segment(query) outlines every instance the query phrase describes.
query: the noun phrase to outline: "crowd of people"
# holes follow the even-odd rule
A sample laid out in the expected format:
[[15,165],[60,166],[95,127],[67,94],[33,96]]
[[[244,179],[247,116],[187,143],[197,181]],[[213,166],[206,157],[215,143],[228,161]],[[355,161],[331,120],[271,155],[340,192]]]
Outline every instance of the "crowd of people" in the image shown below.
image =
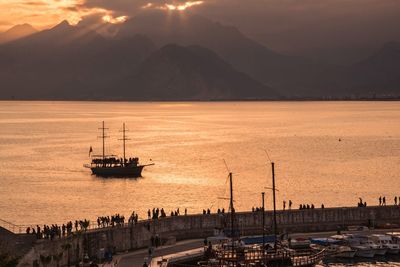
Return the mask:
[[[168,216],[163,208],[154,208],[151,210],[152,209],[148,209],[147,213],[149,221],[151,219],[155,220],[160,218],[164,218]],[[171,217],[175,216],[179,216],[181,215],[179,207],[178,209],[171,211],[170,214]],[[187,208],[185,208],[184,213],[184,215],[187,215]]]
[[[26,233],[34,235],[39,239],[48,239],[52,240],[57,237],[59,238],[71,235],[74,231],[87,230],[90,225],[90,221],[86,219],[82,220],[75,220],[75,222],[70,221],[61,225],[56,224],[39,226],[33,227],[27,227]],[[110,216],[101,216],[97,218],[97,227],[106,227],[123,226],[125,223],[125,217],[117,213],[117,214]],[[167,214],[163,208],[155,208],[147,210],[148,220],[154,220],[167,217]],[[139,214],[133,211],[127,222],[130,224],[137,224],[139,220]],[[299,210],[310,209],[315,209],[315,204],[299,204]],[[386,206],[386,196],[381,196],[378,198],[379,206]],[[286,210],[286,203],[288,203],[288,210],[292,209],[293,202],[290,199],[288,202],[284,201],[282,202],[283,206],[283,210]],[[182,215],[179,208],[170,212],[170,217]],[[360,207],[367,207],[367,203],[360,197],[357,206]],[[201,214],[206,215],[212,214],[211,209],[208,208],[203,210]],[[400,197],[394,196],[394,205],[400,205]],[[262,211],[262,207],[252,207],[252,212],[257,212]],[[225,209],[218,208],[216,212],[218,214],[225,214]],[[187,215],[187,207],[184,210],[184,215]],[[321,204],[320,208],[324,209],[325,208],[324,204]]]
[[85,220],[76,220],[74,224],[72,221],[70,221],[61,225],[62,226],[56,224],[48,225],[43,225],[43,229],[38,225],[35,226],[37,227],[27,227],[26,232],[27,234],[31,234],[36,236],[37,239],[48,239],[52,240],[56,237],[60,238],[63,237],[68,236],[72,234],[73,230],[77,231],[80,230],[87,230],[90,224],[89,220],[83,219]]
[[124,215],[116,214],[115,215],[109,216],[101,216],[97,218],[97,224],[99,228],[102,227],[106,227],[110,226],[112,227],[116,226],[120,226],[124,225],[125,219]]
[[92,163],[98,165],[104,165],[108,167],[124,165],[128,165],[133,164],[137,165],[139,162],[139,158],[136,157],[127,159],[111,157],[107,157],[103,159],[101,158],[96,158],[92,159]]

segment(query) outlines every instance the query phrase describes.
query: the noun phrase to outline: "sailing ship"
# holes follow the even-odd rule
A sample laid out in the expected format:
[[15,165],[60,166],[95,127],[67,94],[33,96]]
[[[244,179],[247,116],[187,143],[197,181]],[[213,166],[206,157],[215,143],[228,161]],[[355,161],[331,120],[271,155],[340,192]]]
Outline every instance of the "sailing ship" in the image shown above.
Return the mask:
[[[141,165],[139,162],[139,157],[134,157],[126,158],[126,141],[129,140],[126,136],[126,130],[124,122],[122,131],[123,135],[121,140],[123,141],[123,157],[119,158],[115,155],[105,155],[105,139],[110,137],[106,135],[105,130],[107,130],[103,120],[101,129],[99,128],[102,132],[101,139],[102,137],[102,155],[91,155],[91,163],[83,166],[91,169],[93,175],[104,177],[141,177],[142,171],[144,167],[154,165],[154,163]],[[92,151],[92,147],[90,147],[89,154],[90,157]]]

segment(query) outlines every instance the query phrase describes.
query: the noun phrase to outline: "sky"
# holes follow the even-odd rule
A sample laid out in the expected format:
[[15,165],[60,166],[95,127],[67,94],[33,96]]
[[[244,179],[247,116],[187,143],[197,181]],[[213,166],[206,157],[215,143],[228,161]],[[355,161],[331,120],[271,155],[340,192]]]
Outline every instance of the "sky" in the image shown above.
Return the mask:
[[65,19],[72,24],[76,24],[83,18],[99,17],[110,22],[118,23],[147,9],[167,9],[182,12],[189,10],[225,24],[234,26],[250,37],[277,51],[312,56],[319,55],[336,59],[336,53],[341,53],[343,58],[359,57],[363,54],[368,54],[387,41],[400,40],[400,0],[189,0],[42,0],[0,0],[0,31],[4,31],[16,24],[28,23],[39,29],[49,28]]

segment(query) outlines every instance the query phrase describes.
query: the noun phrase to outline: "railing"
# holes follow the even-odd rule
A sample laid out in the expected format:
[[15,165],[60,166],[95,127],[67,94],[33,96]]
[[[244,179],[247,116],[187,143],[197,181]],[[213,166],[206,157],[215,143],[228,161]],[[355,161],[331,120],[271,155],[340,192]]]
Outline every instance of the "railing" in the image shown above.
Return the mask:
[[315,254],[311,254],[307,256],[296,256],[292,257],[292,262],[293,266],[304,266],[313,265],[319,263],[324,258],[325,254],[325,250],[323,250]]
[[23,233],[27,230],[25,229],[29,226],[21,225],[17,225],[2,219],[0,219],[0,227],[1,227],[13,233],[18,234]]
[[[1,227],[15,234],[22,234],[26,233],[28,226],[31,230],[31,234],[32,233],[32,229],[36,229],[36,226],[38,225],[42,228],[43,224],[37,224],[21,225],[14,224],[5,220],[1,219],[0,220],[0,227]],[[100,227],[96,224],[98,223],[91,222],[88,227],[87,230],[92,230],[96,229],[105,228],[101,226]],[[57,224],[58,226],[62,226],[62,222],[61,224]],[[82,230],[79,226],[78,232],[79,231]],[[73,231],[74,233],[75,229],[73,226]],[[112,226],[107,226],[110,227]]]

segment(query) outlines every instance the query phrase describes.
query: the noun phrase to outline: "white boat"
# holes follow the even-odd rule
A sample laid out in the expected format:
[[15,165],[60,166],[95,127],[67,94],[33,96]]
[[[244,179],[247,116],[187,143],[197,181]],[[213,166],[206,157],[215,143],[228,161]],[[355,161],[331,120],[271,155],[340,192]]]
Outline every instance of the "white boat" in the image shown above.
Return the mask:
[[316,248],[314,249],[320,250],[325,249],[327,255],[331,257],[338,258],[354,258],[355,254],[356,254],[356,250],[352,249],[348,246],[344,245],[345,241],[339,239],[329,238],[310,238],[311,243],[311,248]]
[[374,242],[371,237],[367,236],[355,236],[355,238],[358,238],[361,245],[363,245],[373,250],[375,254],[375,255],[384,256],[386,253],[388,249],[382,245]]
[[360,257],[373,258],[375,255],[375,250],[370,247],[369,245],[361,244],[362,240],[362,239],[351,234],[344,234],[340,235],[335,235],[331,237],[338,240],[341,240],[350,246],[350,248],[356,251],[355,256]]
[[382,246],[382,245],[375,244],[372,240],[368,240],[365,245],[369,246],[370,248],[374,250],[375,254],[375,255],[384,256],[387,252],[388,249],[387,248]]
[[356,250],[351,248],[348,246],[338,246],[334,245],[330,247],[336,251],[332,254],[332,257],[339,258],[354,258],[356,254],[357,251]]
[[352,245],[351,248],[356,250],[355,256],[360,257],[373,258],[375,255],[375,251],[372,249],[362,245]]
[[400,250],[400,246],[399,244],[395,244],[391,236],[387,235],[379,234],[373,234],[371,237],[371,238],[375,243],[384,247],[387,249],[387,253],[390,254],[399,254]]

